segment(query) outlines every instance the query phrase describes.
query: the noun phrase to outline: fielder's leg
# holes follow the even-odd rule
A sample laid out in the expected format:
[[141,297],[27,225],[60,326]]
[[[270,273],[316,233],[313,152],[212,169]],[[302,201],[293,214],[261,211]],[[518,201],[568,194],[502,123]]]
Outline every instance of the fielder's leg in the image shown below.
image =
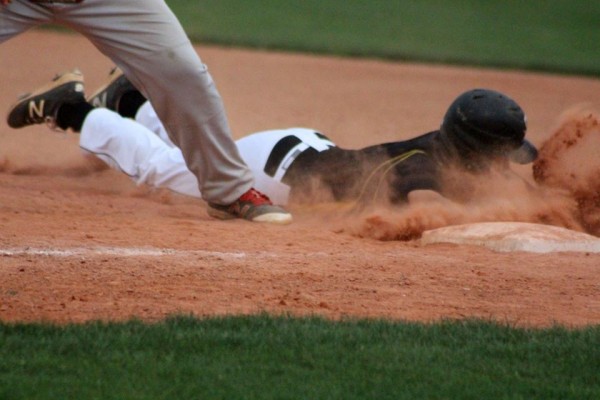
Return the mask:
[[150,100],[174,143],[180,147],[189,169],[197,176],[200,189],[207,201],[219,204],[232,203],[253,185],[253,176],[239,155],[231,135],[221,98],[207,69],[198,56],[174,14],[162,0],[125,1],[119,0],[87,0],[77,6],[65,7],[60,16],[67,24],[87,37],[122,69],[134,85]]
[[52,17],[52,11],[34,4],[28,1],[20,0],[16,0],[5,6],[0,5],[0,43],[4,42],[15,36],[20,34],[33,27],[50,21]]

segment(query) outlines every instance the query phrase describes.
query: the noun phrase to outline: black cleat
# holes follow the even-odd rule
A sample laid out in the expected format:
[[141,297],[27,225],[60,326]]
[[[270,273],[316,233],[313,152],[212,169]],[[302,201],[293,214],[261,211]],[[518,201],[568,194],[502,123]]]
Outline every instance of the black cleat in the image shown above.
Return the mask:
[[21,97],[17,103],[13,105],[9,112],[7,119],[8,125],[13,128],[20,128],[31,125],[45,123],[54,126],[59,108],[64,104],[68,104],[81,102],[85,102],[83,76],[80,71],[74,70],[57,76],[49,83],[32,92]]
[[124,94],[134,91],[138,91],[131,83],[118,67],[114,67],[109,74],[107,83],[106,83],[89,96],[87,100],[93,107],[109,109],[113,111],[118,111],[120,101]]

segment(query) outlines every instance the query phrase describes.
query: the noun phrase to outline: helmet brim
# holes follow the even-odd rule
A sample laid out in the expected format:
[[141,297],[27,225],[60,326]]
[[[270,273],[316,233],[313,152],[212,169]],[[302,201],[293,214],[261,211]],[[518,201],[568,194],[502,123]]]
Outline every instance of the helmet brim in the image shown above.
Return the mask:
[[517,149],[509,153],[509,159],[513,162],[519,164],[528,164],[536,160],[538,155],[538,151],[536,147],[531,143],[527,140],[523,140],[522,145]]

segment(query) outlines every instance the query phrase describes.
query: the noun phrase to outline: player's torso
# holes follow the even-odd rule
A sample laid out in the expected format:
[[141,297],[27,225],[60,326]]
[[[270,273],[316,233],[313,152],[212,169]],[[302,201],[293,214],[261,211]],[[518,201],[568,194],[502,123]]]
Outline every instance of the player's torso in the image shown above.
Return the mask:
[[443,191],[441,179],[441,166],[436,149],[436,131],[409,140],[386,143],[366,148],[361,151],[365,160],[366,167],[363,176],[365,191],[372,194],[373,199],[389,201],[393,203],[402,203],[407,201],[408,193],[414,190],[433,190],[439,192]]

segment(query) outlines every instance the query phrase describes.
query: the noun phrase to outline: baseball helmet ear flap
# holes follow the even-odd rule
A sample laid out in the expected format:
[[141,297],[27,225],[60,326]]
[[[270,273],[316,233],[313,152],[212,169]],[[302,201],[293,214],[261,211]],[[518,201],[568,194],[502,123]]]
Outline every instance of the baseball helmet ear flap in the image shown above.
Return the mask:
[[[522,109],[514,100],[499,92],[487,89],[475,89],[466,92],[457,97],[449,107],[444,117],[440,130],[456,148],[460,154],[471,157],[476,154],[492,156],[506,156],[520,162],[527,160],[533,161],[537,155],[537,151],[532,144],[524,140],[526,129],[526,118]],[[518,150],[520,155],[511,156],[511,153]]]

